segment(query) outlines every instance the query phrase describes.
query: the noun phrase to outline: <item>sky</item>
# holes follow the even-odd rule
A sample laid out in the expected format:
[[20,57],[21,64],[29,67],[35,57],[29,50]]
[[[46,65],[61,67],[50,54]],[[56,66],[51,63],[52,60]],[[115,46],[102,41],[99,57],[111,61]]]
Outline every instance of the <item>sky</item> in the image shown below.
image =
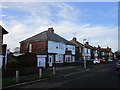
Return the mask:
[[99,44],[102,48],[111,47],[113,52],[118,50],[118,3],[116,2],[3,2],[0,6],[1,11],[0,16],[0,24],[10,33],[6,35],[4,35],[4,43],[7,43],[11,51],[13,51],[15,47],[19,47],[20,43],[19,42],[28,38],[34,35],[46,30],[50,27],[53,27],[55,33],[63,37],[68,40],[70,40],[74,37],[76,37],[79,42],[83,43],[83,39],[87,39],[85,40],[88,41],[90,45],[94,46],[98,46]]

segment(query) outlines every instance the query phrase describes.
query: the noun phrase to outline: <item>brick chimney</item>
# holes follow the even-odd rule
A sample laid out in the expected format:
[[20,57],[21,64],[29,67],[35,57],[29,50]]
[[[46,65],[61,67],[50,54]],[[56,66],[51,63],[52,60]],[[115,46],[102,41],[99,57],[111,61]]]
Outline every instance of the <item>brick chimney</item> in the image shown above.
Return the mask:
[[89,42],[87,42],[85,43],[89,45]]
[[52,33],[54,33],[54,29],[51,27],[52,28],[48,28],[47,32],[48,31]]
[[99,44],[98,46],[99,50],[101,48]]
[[77,41],[77,38],[75,37],[72,38],[74,39],[72,40]]

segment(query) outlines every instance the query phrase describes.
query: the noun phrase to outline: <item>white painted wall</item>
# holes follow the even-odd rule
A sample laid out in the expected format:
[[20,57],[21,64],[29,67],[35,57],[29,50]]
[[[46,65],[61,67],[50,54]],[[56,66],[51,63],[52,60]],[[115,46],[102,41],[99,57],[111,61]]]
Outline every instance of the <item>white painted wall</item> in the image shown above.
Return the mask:
[[54,53],[61,54],[65,54],[65,51],[67,47],[69,51],[70,50],[71,50],[73,55],[74,53],[75,55],[75,46],[71,45],[65,45],[65,44],[61,42],[49,41],[48,42],[48,53]]
[[3,57],[5,56],[1,55],[0,56],[0,68],[2,68],[3,61]]
[[66,49],[67,47],[69,51],[70,49],[72,52],[72,54],[75,54],[75,46],[71,45],[66,45]]
[[98,55],[98,53],[96,49],[94,55],[96,58]]
[[85,48],[85,56],[91,56],[91,50],[89,48]]
[[65,44],[61,42],[49,41],[48,42],[48,53],[54,53],[61,54],[65,54],[66,46]]

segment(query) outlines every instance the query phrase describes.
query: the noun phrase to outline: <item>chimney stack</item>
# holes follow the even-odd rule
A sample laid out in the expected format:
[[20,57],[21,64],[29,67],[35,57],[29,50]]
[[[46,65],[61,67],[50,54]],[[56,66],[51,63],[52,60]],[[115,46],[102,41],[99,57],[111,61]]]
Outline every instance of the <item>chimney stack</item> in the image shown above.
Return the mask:
[[48,30],[49,32],[54,33],[54,29],[51,27],[52,28],[48,28]]
[[98,46],[99,50],[101,48],[99,44]]
[[74,39],[72,40],[77,41],[77,38],[75,37],[72,38]]
[[89,45],[89,42],[87,42],[85,43]]

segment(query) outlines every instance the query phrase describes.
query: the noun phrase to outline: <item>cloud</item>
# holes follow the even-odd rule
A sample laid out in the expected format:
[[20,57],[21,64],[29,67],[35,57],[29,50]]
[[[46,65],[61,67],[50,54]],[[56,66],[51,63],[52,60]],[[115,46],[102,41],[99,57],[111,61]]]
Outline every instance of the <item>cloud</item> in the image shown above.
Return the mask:
[[0,8],[8,8],[6,9],[10,8],[7,6],[3,6],[5,5],[0,4]]
[[6,15],[0,15],[0,17],[6,17]]
[[87,27],[91,25],[89,24],[84,24],[83,27]]
[[5,23],[2,21],[0,21],[0,25],[5,26]]
[[95,25],[97,26],[85,27],[83,26],[85,25],[81,25],[66,21],[62,21],[58,24],[56,24],[52,27],[54,27],[56,33],[65,38],[68,40],[70,40],[74,37],[77,37],[77,40],[82,43],[84,38],[88,39],[86,40],[89,41],[90,45],[97,46],[99,45],[103,47],[107,47],[108,46],[112,48],[114,52],[116,50],[117,50],[118,45],[117,41],[118,43],[118,31],[117,27],[107,26],[99,25],[100,26]]
[[[59,10],[57,14],[56,15],[63,18],[64,19],[69,20],[73,19],[72,20],[76,19],[76,17],[80,15],[81,13],[79,10],[74,7],[64,3],[54,3],[53,5],[58,8],[59,8]],[[73,12],[75,13],[72,13]],[[73,17],[74,17],[74,18],[73,18]]]
[[[26,3],[5,3],[5,5],[6,5],[12,9],[14,9],[26,12],[26,13],[30,15],[26,16],[24,16],[24,20],[20,19],[21,18],[13,19],[9,19],[9,21],[5,21],[3,18],[3,22],[0,22],[2,24],[8,29],[6,30],[10,33],[7,35],[5,35],[4,42],[5,44],[6,42],[11,49],[12,50],[16,47],[20,45],[19,42],[25,39],[41,32],[48,29],[48,27],[54,26],[53,27],[54,29],[57,34],[67,39],[67,40],[71,40],[75,35],[77,38],[81,43],[84,38],[88,38],[90,39],[90,43],[92,43],[92,45],[96,45],[99,44],[102,46],[107,46],[116,47],[117,37],[117,27],[98,25],[94,25],[87,23],[83,25],[84,24],[75,23],[70,20],[78,19],[78,17],[81,13],[81,11],[76,9],[76,8],[66,3]],[[53,23],[52,19],[56,20]],[[57,19],[60,18],[60,20]],[[70,13],[73,12],[75,13]],[[114,50],[116,49],[115,47]],[[77,34],[74,34],[75,33]]]
[[118,50],[118,40],[106,39],[108,40],[95,40],[94,39],[93,44],[97,46],[99,42],[99,45],[103,48],[107,48],[108,47],[112,48],[113,53],[114,52]]

